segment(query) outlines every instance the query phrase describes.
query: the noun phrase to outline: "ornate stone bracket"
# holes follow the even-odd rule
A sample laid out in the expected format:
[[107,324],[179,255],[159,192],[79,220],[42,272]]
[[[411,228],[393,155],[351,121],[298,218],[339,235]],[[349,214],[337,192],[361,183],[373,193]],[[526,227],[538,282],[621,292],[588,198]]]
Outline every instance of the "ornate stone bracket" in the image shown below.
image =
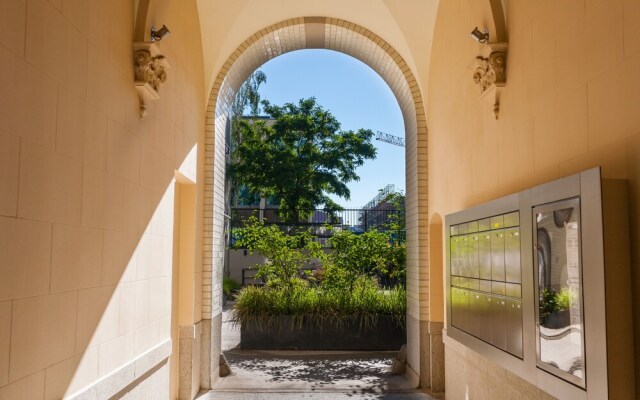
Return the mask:
[[139,95],[140,103],[140,115],[143,119],[147,114],[147,105],[152,101],[158,100],[160,96],[159,92],[160,88],[167,78],[167,70],[172,67],[165,56],[161,54],[158,44],[153,42],[136,42],[134,45],[135,85]]
[[481,54],[477,56],[473,65],[474,71],[473,76],[474,82],[481,88],[481,99],[491,103],[493,107],[493,112],[496,119],[499,117],[500,97],[501,92],[506,85],[507,43],[490,43],[483,47]]

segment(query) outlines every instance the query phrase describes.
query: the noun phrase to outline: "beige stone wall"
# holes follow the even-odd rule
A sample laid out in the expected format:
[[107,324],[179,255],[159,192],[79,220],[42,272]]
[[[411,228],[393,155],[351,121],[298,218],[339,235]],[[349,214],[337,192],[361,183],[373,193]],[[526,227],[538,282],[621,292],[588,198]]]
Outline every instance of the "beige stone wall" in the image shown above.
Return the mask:
[[159,100],[144,120],[139,119],[137,95],[133,83],[132,44],[134,37],[134,0],[0,0],[0,399],[58,399],[90,385],[171,337],[171,301],[173,264],[174,172],[178,168],[195,181],[196,162],[194,146],[204,126],[204,87],[198,18],[195,1],[165,1],[155,8],[148,21],[169,26],[173,35],[159,45],[173,66]]
[[[437,16],[431,64],[428,117],[429,129],[429,212],[440,216],[541,183],[599,165],[605,177],[628,179],[630,191],[632,265],[636,315],[635,328],[636,344],[640,342],[640,275],[637,271],[640,263],[640,107],[640,2],[627,0],[507,1],[507,30],[509,41],[507,85],[501,100],[499,121],[494,119],[489,106],[479,99],[479,89],[473,82],[471,65],[481,46],[470,39],[468,33],[475,26],[484,27],[488,23],[471,12],[469,0],[441,0]],[[465,386],[480,399],[511,399],[509,393],[527,393],[525,384],[517,378],[507,378],[507,387],[499,390],[486,383],[506,373],[497,367],[478,361],[474,355],[447,348],[447,382],[448,398],[463,399]],[[636,351],[636,373],[640,373],[640,351]]]
[[[445,375],[447,379],[446,395],[448,399],[470,399],[487,400],[500,399],[511,400],[515,399],[522,400],[554,400],[554,398],[528,382],[521,379],[507,370],[498,367],[476,353],[463,346],[456,343],[451,346],[447,346],[445,356]],[[452,384],[452,377],[457,380]]]

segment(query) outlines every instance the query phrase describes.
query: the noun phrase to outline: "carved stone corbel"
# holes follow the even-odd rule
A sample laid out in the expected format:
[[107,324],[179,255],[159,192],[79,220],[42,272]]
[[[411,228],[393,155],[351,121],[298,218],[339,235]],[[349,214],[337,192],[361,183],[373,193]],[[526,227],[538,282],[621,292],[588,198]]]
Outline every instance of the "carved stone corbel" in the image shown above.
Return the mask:
[[159,92],[160,88],[167,78],[167,70],[172,67],[165,56],[161,54],[158,44],[153,42],[135,42],[134,46],[135,84],[139,95],[140,103],[140,117],[143,118],[147,115],[147,105],[152,101],[158,100],[160,96]]
[[473,66],[474,70],[473,77],[474,82],[481,88],[481,97],[483,101],[491,102],[495,118],[498,119],[500,107],[500,95],[502,90],[506,85],[507,43],[491,43],[484,46],[481,54],[477,56]]

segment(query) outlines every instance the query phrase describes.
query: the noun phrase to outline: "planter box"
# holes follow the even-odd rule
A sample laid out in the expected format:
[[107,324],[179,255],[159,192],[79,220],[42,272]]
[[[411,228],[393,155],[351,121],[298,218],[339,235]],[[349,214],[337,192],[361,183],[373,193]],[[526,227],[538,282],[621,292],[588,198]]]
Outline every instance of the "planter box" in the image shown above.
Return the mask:
[[567,308],[567,310],[558,311],[551,314],[546,317],[541,325],[547,328],[554,329],[559,329],[571,326],[570,319],[570,312]]
[[240,349],[259,350],[398,350],[406,341],[406,328],[398,323],[396,319],[388,315],[378,316],[377,323],[369,330],[365,330],[361,323],[361,318],[350,319],[339,326],[332,319],[327,319],[320,324],[309,321],[304,321],[301,327],[292,331],[291,326],[293,325],[291,317],[285,316],[278,317],[268,326],[263,326],[255,322],[241,324],[241,336]]

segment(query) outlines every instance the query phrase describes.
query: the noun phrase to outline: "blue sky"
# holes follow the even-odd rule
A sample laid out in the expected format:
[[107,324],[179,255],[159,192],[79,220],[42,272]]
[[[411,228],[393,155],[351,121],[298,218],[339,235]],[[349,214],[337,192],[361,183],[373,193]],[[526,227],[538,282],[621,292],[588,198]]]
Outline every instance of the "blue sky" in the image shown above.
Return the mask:
[[[355,130],[362,128],[385,132],[397,136],[404,137],[404,124],[399,106],[389,87],[376,72],[360,61],[344,54],[328,50],[299,50],[282,55],[264,64],[261,69],[267,76],[267,83],[262,86],[260,91],[262,98],[279,105],[289,102],[297,103],[300,98],[316,97],[318,103],[330,111],[341,122],[343,130]],[[374,140],[374,144],[379,151],[376,160],[368,160],[357,171],[360,181],[350,183],[351,199],[333,198],[336,202],[346,208],[360,208],[375,196],[379,190],[388,184],[394,184],[397,190],[405,191],[405,148]]]

